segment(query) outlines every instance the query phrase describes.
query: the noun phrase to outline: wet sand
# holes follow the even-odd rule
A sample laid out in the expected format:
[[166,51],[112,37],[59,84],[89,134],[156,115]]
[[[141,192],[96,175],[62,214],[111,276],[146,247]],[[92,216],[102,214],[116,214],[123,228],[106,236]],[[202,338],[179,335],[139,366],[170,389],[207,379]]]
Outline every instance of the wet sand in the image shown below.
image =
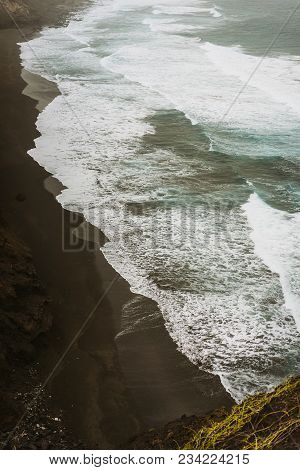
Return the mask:
[[[34,124],[38,113],[36,108],[37,102],[22,93],[26,85],[22,78],[17,42],[24,40],[16,29],[0,30],[1,89],[0,194],[2,210],[6,219],[31,249],[38,274],[52,300],[51,307],[54,317],[53,329],[40,341],[40,355],[37,359],[42,380],[46,378],[89,315],[93,312],[92,317],[74,344],[48,385],[54,407],[62,408],[67,423],[78,438],[84,441],[86,448],[117,448],[134,435],[150,427],[164,424],[183,415],[202,414],[231,403],[231,399],[221,385],[218,378],[202,372],[176,350],[176,346],[166,331],[161,316],[157,315],[154,327],[117,336],[121,330],[123,306],[137,297],[130,292],[129,285],[117,275],[102,255],[97,244],[90,241],[79,250],[73,251],[63,250],[64,243],[70,234],[70,213],[62,209],[49,189],[56,192],[60,190],[60,184],[26,154],[33,145],[33,141],[38,135]],[[31,91],[25,93],[42,99],[42,107],[56,95],[57,91],[52,85],[38,77],[27,78]],[[152,301],[142,300],[150,313],[157,309]],[[24,32],[29,38],[31,33],[29,29]],[[96,238],[103,241],[104,237],[100,234]],[[89,230],[95,234],[95,229],[89,226]]]

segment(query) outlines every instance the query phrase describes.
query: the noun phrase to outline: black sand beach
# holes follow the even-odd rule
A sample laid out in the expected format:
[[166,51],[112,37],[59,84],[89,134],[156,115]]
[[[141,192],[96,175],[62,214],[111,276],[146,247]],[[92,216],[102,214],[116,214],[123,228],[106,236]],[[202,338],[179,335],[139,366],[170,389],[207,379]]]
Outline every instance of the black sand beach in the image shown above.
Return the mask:
[[[73,251],[63,251],[63,241],[69,237],[70,225],[70,214],[62,208],[47,188],[60,188],[59,182],[49,179],[49,174],[27,155],[37,135],[35,124],[38,113],[36,108],[37,102],[22,93],[26,85],[22,78],[18,43],[30,38],[36,28],[22,26],[22,33],[15,26],[0,30],[1,90],[1,161],[0,184],[1,212],[5,220],[31,250],[37,273],[51,300],[50,307],[53,318],[53,326],[47,333],[43,333],[36,341],[36,356],[33,362],[38,371],[40,383],[47,378],[74,338],[74,343],[47,384],[47,390],[52,397],[49,403],[51,410],[62,410],[65,425],[86,448],[118,448],[133,436],[149,428],[165,424],[181,415],[204,414],[221,406],[231,405],[232,401],[221,385],[218,378],[202,372],[179,353],[164,327],[162,318],[153,329],[114,339],[119,332],[123,305],[134,297],[125,281],[119,277],[106,261],[97,246],[90,243],[81,250]],[[44,100],[44,104],[55,96],[57,92],[52,84],[26,74],[26,79],[31,82],[31,94],[35,87],[37,95]],[[43,9],[43,17],[39,16],[38,25],[55,23],[54,11],[48,18]],[[80,335],[75,336],[89,317],[91,317]],[[157,308],[149,300],[149,310]],[[57,10],[56,19],[61,18],[61,10]]]

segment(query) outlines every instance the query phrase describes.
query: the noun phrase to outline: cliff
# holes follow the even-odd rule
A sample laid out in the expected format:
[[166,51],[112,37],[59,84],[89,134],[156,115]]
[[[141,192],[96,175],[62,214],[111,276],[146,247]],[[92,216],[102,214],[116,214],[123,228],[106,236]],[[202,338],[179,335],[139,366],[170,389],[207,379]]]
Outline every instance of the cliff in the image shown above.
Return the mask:
[[[52,325],[52,315],[49,300],[44,289],[39,280],[35,269],[30,251],[0,217],[0,368],[0,448],[44,449],[51,448],[61,449],[76,448],[79,444],[74,442],[63,425],[63,418],[60,410],[48,410],[48,395],[41,390],[40,381],[36,368],[38,358],[41,347],[40,342]],[[22,416],[25,416],[19,426],[14,428]]]
[[47,309],[48,300],[44,290],[37,277],[30,252],[25,246],[4,224],[3,220],[0,219],[0,268],[1,272],[0,287],[0,369],[7,366],[12,359],[25,361],[31,357],[34,351],[33,342],[40,334],[48,330],[51,325],[51,316]]
[[0,28],[7,28],[25,25],[33,25],[37,27],[41,26],[45,21],[49,24],[65,17],[78,7],[89,3],[89,0],[11,0],[1,0],[0,5]]
[[30,4],[30,0],[26,1],[27,0],[2,0],[0,6],[0,27],[9,27],[13,25],[12,16],[16,22],[22,24],[29,21],[30,15],[33,15],[32,5]]

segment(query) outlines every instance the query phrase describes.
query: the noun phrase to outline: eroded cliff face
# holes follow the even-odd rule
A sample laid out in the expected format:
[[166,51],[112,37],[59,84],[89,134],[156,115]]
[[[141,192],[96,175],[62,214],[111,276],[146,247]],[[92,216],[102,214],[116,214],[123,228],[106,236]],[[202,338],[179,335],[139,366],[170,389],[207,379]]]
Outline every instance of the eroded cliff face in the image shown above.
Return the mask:
[[30,24],[39,27],[45,23],[50,25],[59,22],[78,8],[89,4],[89,0],[1,0],[0,5],[0,28],[8,28]]
[[7,27],[13,24],[13,18],[16,22],[23,23],[29,21],[32,10],[29,4],[26,0],[2,0],[0,7],[0,27]]
[[[42,391],[39,374],[36,369],[40,351],[46,334],[51,327],[52,321],[52,316],[48,297],[37,276],[30,251],[20,238],[11,230],[3,220],[0,213],[0,424],[0,448],[13,449],[56,449],[79,448],[81,443],[74,440],[68,430],[64,427],[62,414],[60,410],[49,408],[49,398],[46,390]],[[22,416],[26,417],[20,421]]]
[[29,249],[17,238],[15,234],[6,227],[0,216],[0,269],[1,273],[0,284],[0,360],[9,365],[12,358],[20,355],[24,361],[26,355],[30,356],[34,348],[32,342],[42,333],[48,330],[51,325],[51,317],[47,310],[48,298],[37,276]]
[[25,15],[29,13],[29,8],[27,2],[23,0],[22,1],[18,0],[2,0],[2,3],[5,8],[10,12],[16,14],[23,14]]
[[0,216],[0,348],[0,375],[1,379],[0,390],[0,410],[1,432],[9,431],[17,419],[22,404],[16,401],[16,396],[18,389],[24,390],[23,384],[28,381],[28,371],[36,355],[35,342],[39,336],[49,330],[51,326],[52,318],[48,308],[48,299],[42,286],[38,279],[32,260],[30,251],[6,225]]

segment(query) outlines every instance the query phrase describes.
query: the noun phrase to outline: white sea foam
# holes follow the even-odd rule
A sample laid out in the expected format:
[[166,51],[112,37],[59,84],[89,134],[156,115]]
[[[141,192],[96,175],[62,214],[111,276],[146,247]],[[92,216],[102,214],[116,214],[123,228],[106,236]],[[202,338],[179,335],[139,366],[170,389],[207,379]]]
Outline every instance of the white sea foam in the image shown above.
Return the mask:
[[[182,352],[193,362],[218,375],[236,400],[241,400],[247,393],[265,389],[281,380],[289,367],[297,367],[299,339],[291,314],[284,308],[281,287],[278,277],[271,274],[254,254],[252,244],[247,239],[248,228],[247,221],[240,210],[227,215],[227,222],[220,227],[216,224],[214,210],[199,207],[194,220],[195,226],[194,245],[182,244],[180,237],[180,212],[173,214],[173,243],[167,246],[165,240],[170,238],[170,227],[164,224],[164,215],[158,210],[149,217],[139,217],[123,227],[125,243],[122,247],[119,242],[114,242],[114,226],[109,230],[110,241],[102,250],[109,261],[130,283],[133,290],[155,300],[163,313],[168,330]],[[150,272],[165,272],[165,280],[161,279],[162,286],[158,287],[149,276]],[[157,230],[156,234],[158,250],[153,251],[147,244],[154,226]],[[177,283],[175,278],[182,279],[185,272],[185,289],[169,289]]]
[[256,57],[245,54],[237,48],[235,49],[207,43],[202,46],[207,53],[207,57],[224,73],[229,76],[237,76],[243,84],[249,81],[249,86],[262,90],[265,94],[270,96],[273,100],[288,106],[296,113],[300,116],[300,96],[299,87],[300,65],[300,57],[269,58],[263,57]]
[[[187,15],[199,15],[201,16],[207,14],[217,18],[222,16],[220,9],[214,5],[213,7],[206,5],[210,2],[205,1],[199,2],[187,2],[190,5],[181,5],[186,2],[182,2],[176,4],[177,2],[172,1],[158,6],[156,4],[152,11],[154,15],[178,15],[182,16]],[[203,5],[202,7],[198,4]]]
[[210,8],[210,13],[211,13],[213,17],[217,18],[222,17],[222,13],[215,7],[214,6],[211,10]]
[[148,25],[156,25],[172,23],[175,21],[177,21],[172,18],[158,18],[148,17],[143,20],[143,24]]
[[[158,2],[130,0],[106,3],[103,10],[97,5],[68,27],[44,30],[40,37],[22,46],[22,60],[27,69],[56,81],[62,93],[39,116],[37,126],[41,134],[30,154],[67,187],[58,198],[65,208],[81,211],[87,219],[102,229],[109,239],[103,248],[104,255],[119,273],[128,280],[133,291],[154,299],[159,305],[169,332],[181,351],[194,363],[219,376],[232,395],[239,400],[249,393],[268,388],[299,368],[300,338],[294,322],[297,278],[295,272],[298,268],[290,259],[297,248],[298,215],[274,211],[253,196],[242,209],[238,203],[231,207],[227,203],[237,191],[237,186],[229,181],[212,182],[208,164],[187,155],[183,157],[173,149],[144,145],[144,135],[154,136],[156,131],[148,119],[160,112],[182,111],[194,123],[201,123],[217,145],[231,151],[234,145],[248,149],[246,132],[272,137],[272,142],[258,143],[253,152],[264,149],[270,154],[274,153],[273,135],[277,133],[281,139],[295,126],[296,111],[287,103],[283,104],[264,89],[260,81],[249,87],[223,124],[222,132],[216,136],[213,131],[242,83],[240,72],[229,73],[215,56],[221,51],[206,43],[203,47],[191,38],[150,31],[155,22],[148,20],[152,6],[195,7],[195,2]],[[225,48],[223,52],[234,64],[242,55],[241,64],[249,60],[242,51]],[[155,23],[159,25],[181,25],[182,19],[175,15],[171,23]],[[268,62],[270,79],[283,85]],[[126,8],[137,9],[129,14],[121,10]],[[292,81],[285,85],[294,93]],[[81,41],[73,41],[70,34],[75,35]],[[261,103],[259,117],[257,111],[257,101]],[[243,132],[243,139],[238,140],[238,132]],[[286,117],[278,121],[278,113]],[[270,239],[268,247],[263,237]]]
[[[215,148],[231,153],[278,155],[278,147],[283,154],[290,150],[298,156],[299,140],[299,96],[297,76],[299,66],[297,60],[279,59],[265,59],[256,75],[236,101],[236,98],[253,69],[260,59],[248,56],[237,50],[205,43],[202,47],[198,42],[184,38],[162,40],[159,38],[141,46],[136,45],[123,47],[110,56],[102,60],[102,64],[110,70],[122,74],[130,80],[135,81],[159,93],[173,103],[178,110],[183,111],[192,123],[207,123],[210,127],[209,136],[215,144]],[[227,127],[230,135],[212,126],[218,126],[222,120],[222,128]],[[286,70],[293,70],[288,79],[284,79]],[[294,151],[289,135],[293,128]],[[266,135],[266,139],[253,139],[253,134],[260,136]],[[223,70],[222,87],[220,89],[220,74]],[[284,119],[278,119],[278,115],[284,112]],[[241,131],[244,131],[243,138],[239,138]],[[260,102],[259,113],[257,106]]]
[[162,14],[167,15],[192,15],[201,13],[212,12],[213,9],[209,8],[203,8],[187,6],[162,6],[157,9],[153,9],[153,14],[158,15]]
[[279,274],[285,299],[285,307],[291,311],[300,331],[300,242],[300,213],[291,214],[283,211],[272,208],[265,203],[254,193],[244,207],[250,224],[252,228],[251,237],[255,245],[255,252],[273,272]]
[[202,29],[198,27],[193,25],[189,25],[177,23],[153,23],[149,26],[153,32],[163,32],[172,34],[188,32],[197,30]]
[[196,12],[200,9],[198,5],[206,4],[208,1],[194,0],[131,0],[109,0],[105,2],[106,4],[110,3],[112,10],[123,10],[127,9],[136,10],[149,8],[156,9],[162,11],[175,11],[174,15],[178,12],[189,13]]
[[196,25],[183,24],[179,23],[173,18],[158,18],[148,17],[143,20],[143,24],[148,25],[152,32],[164,32],[171,33],[175,34],[179,32],[186,32],[199,30],[203,29],[201,25],[194,26]]

